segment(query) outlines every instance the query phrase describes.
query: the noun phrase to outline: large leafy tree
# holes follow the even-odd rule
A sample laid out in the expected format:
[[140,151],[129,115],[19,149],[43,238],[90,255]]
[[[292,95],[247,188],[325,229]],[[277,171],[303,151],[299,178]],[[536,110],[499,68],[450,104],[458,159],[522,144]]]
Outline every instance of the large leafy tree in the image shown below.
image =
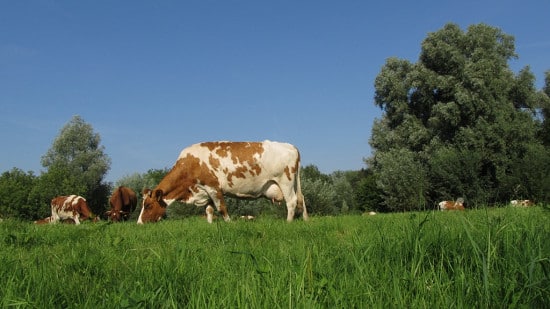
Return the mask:
[[34,190],[33,198],[39,203],[47,204],[53,196],[76,194],[86,198],[93,212],[99,214],[105,209],[110,191],[110,185],[103,182],[104,178],[110,167],[110,158],[104,153],[104,148],[100,143],[101,139],[99,134],[94,132],[93,127],[87,123],[79,116],[74,116],[61,130],[48,151],[42,158],[42,164],[46,171],[41,175],[40,180]]
[[509,67],[508,61],[516,57],[513,37],[505,34],[499,29],[484,24],[472,25],[464,32],[455,24],[447,24],[441,30],[429,34],[422,44],[421,54],[417,63],[395,58],[388,59],[375,80],[375,104],[384,111],[383,117],[375,121],[370,142],[374,150],[373,155],[366,160],[375,173],[387,207],[393,210],[403,210],[434,206],[439,199],[452,199],[463,196],[472,203],[502,202],[512,196],[513,188],[527,185],[527,181],[518,175],[517,168],[530,151],[540,152],[540,143],[536,136],[538,127],[534,117],[536,110],[545,99],[544,93],[536,91],[534,84],[535,78],[527,66],[515,75]]

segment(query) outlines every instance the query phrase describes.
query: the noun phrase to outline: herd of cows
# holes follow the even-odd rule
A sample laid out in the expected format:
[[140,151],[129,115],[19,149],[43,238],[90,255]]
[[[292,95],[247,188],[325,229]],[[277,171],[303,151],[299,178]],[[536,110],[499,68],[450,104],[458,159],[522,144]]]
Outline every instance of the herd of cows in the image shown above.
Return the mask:
[[[95,222],[99,221],[99,217],[94,215],[88,206],[86,199],[81,196],[74,195],[68,196],[59,196],[52,199],[51,204],[51,216],[34,222],[37,224],[41,224],[62,222],[78,224],[83,220],[91,220]],[[114,191],[109,200],[110,208],[105,214],[110,221],[114,222],[125,221],[129,218],[131,213],[136,209],[137,203],[137,197],[135,192],[128,187],[120,186]]]
[[[300,184],[300,154],[296,147],[287,143],[274,142],[266,140],[262,142],[206,142],[192,145],[182,150],[173,167],[153,190],[143,189],[143,202],[137,223],[157,222],[164,217],[168,206],[175,201],[206,207],[207,222],[212,223],[215,208],[226,221],[230,220],[225,201],[224,196],[249,199],[264,197],[275,203],[286,202],[287,212],[287,221],[292,221],[297,213],[305,220],[309,219]],[[35,223],[53,223],[61,221],[73,222],[77,224],[86,219],[98,220],[98,217],[92,214],[83,197],[73,195],[53,198],[51,205],[51,216]],[[136,194],[127,187],[118,187],[110,198],[111,209],[106,213],[111,221],[127,220],[137,204]]]
[[[459,198],[455,201],[443,201],[438,204],[440,210],[444,211],[447,210],[465,210],[464,204],[464,200],[463,198]],[[511,202],[510,200],[510,205],[517,207],[529,207],[534,206],[534,202],[530,200],[512,200]]]
[[[206,207],[207,222],[212,223],[215,208],[226,221],[230,220],[225,201],[224,196],[252,199],[263,197],[278,203],[285,201],[287,209],[287,221],[292,221],[297,213],[305,220],[309,219],[300,183],[300,154],[296,147],[287,143],[274,142],[266,140],[262,142],[206,142],[192,145],[182,150],[173,167],[154,189],[144,189],[142,207],[137,223],[157,222],[164,217],[168,206],[175,201]],[[83,220],[98,221],[99,217],[93,215],[83,197],[75,195],[54,197],[51,202],[51,216],[34,222],[40,224],[62,222],[79,224]],[[111,222],[126,221],[137,206],[137,194],[129,188],[122,186],[115,189],[110,199],[110,209],[105,214]],[[460,198],[455,201],[441,201],[438,206],[442,210],[464,210],[464,200]],[[532,206],[534,202],[527,200],[514,200],[510,204],[525,207]]]

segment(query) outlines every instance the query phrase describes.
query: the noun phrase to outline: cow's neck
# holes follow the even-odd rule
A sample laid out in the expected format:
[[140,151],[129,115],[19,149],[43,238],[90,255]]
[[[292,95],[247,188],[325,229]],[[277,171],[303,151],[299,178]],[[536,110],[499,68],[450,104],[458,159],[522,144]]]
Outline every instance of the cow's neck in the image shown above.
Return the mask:
[[185,193],[187,192],[186,187],[182,184],[183,180],[183,169],[181,165],[176,165],[170,171],[161,181],[155,189],[161,189],[163,192],[163,198],[168,205],[177,200],[181,200],[185,198]]

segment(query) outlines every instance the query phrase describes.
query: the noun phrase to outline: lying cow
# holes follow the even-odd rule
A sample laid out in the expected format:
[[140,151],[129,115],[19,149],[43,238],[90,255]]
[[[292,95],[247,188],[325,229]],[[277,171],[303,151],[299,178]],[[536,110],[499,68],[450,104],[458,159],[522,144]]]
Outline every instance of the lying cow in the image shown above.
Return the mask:
[[464,200],[463,198],[459,198],[455,201],[443,201],[438,204],[439,205],[439,209],[443,211],[446,210],[464,210]]
[[137,206],[137,198],[136,194],[133,190],[129,188],[124,186],[120,186],[114,191],[109,200],[111,209],[105,212],[106,216],[113,222],[126,221]]
[[293,221],[297,206],[302,212],[303,219],[307,220],[308,216],[301,188],[299,175],[300,167],[300,154],[295,146],[285,143],[266,141],[262,142],[207,142],[193,145],[182,150],[174,166],[153,191],[146,188],[143,192],[143,203],[138,223],[155,222],[159,220],[164,216],[167,206],[177,200],[182,202],[199,206],[206,206],[206,214],[208,222],[212,223],[214,205],[226,222],[230,220],[225,204],[224,195],[240,198],[258,198],[263,196],[275,202],[286,201],[287,209],[287,221]]
[[59,196],[52,199],[51,204],[51,216],[34,222],[37,224],[56,223],[59,221],[66,222],[74,222],[74,224],[80,224],[80,221],[89,219],[95,222],[99,221],[99,217],[93,215],[88,206],[87,202],[83,197],[75,195],[68,196]]
[[530,200],[513,200],[509,203],[513,206],[518,207],[530,207],[534,205],[534,202]]

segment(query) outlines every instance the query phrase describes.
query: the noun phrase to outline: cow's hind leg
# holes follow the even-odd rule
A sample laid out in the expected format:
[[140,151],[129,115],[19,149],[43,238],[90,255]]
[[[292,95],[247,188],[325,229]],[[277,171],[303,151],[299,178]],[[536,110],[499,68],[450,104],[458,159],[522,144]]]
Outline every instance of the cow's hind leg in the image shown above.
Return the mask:
[[226,222],[230,221],[230,219],[222,192],[215,192],[215,194],[211,194],[214,192],[208,192],[211,199],[216,207],[218,211]]
[[227,207],[226,207],[224,199],[222,198],[218,207],[218,210],[226,222],[230,221],[230,218],[228,214]]
[[294,220],[296,209],[297,204],[298,200],[296,194],[292,191],[288,191],[290,192],[283,192],[287,208],[287,221],[290,222]]

